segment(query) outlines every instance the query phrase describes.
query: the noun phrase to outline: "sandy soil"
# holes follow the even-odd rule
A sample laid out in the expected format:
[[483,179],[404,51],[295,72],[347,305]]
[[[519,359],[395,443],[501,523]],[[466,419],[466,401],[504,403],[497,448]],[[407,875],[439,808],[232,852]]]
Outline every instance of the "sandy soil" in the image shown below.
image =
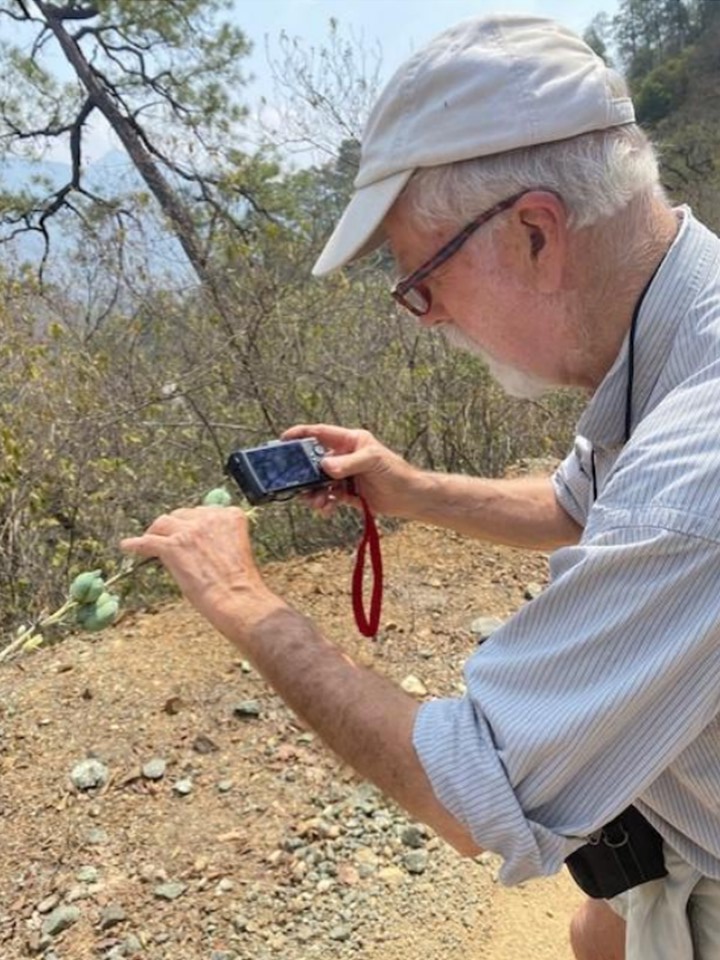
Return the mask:
[[[32,956],[78,959],[137,955],[155,960],[249,960],[355,956],[376,960],[423,958],[505,960],[570,960],[566,925],[581,896],[566,874],[507,890],[497,883],[493,857],[480,865],[462,860],[436,839],[424,838],[430,865],[417,876],[397,868],[405,854],[397,838],[378,848],[364,825],[390,816],[396,835],[404,829],[400,814],[375,806],[351,838],[343,812],[334,826],[334,873],[319,882],[289,849],[288,835],[309,837],[309,824],[328,799],[350,805],[358,784],[293,717],[240,658],[183,603],[173,603],[152,612],[124,616],[116,626],[92,639],[77,637],[0,668],[0,816],[2,823],[0,882],[0,956],[7,960]],[[382,632],[376,643],[358,637],[352,621],[348,589],[352,555],[334,551],[267,567],[268,579],[353,656],[400,681],[414,673],[433,697],[456,693],[463,661],[474,644],[468,626],[477,615],[506,617],[523,603],[527,584],[545,582],[546,558],[467,542],[453,534],[411,525],[383,539],[387,583]],[[78,790],[69,779],[75,764],[89,757],[99,758],[109,771],[109,780],[95,790]],[[55,909],[77,905],[75,922],[51,936],[42,930]],[[154,781],[141,771],[152,757],[166,761],[166,774]],[[186,887],[176,900],[161,899],[156,889],[169,881]],[[241,718],[235,707],[248,699],[259,705],[259,716]],[[334,911],[352,927],[352,934],[341,940]],[[189,780],[191,791],[182,796],[175,786]],[[303,912],[304,923],[289,921],[288,914]]]

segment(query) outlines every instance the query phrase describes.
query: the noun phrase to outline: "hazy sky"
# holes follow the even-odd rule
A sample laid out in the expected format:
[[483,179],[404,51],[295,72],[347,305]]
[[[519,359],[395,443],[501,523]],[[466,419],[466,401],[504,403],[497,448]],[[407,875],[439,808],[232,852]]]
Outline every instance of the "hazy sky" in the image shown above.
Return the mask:
[[[604,12],[611,16],[617,12],[620,0],[234,0],[234,20],[253,44],[253,51],[247,62],[246,72],[254,78],[242,93],[244,100],[253,110],[263,96],[272,103],[273,87],[266,55],[278,52],[277,39],[281,32],[301,39],[304,46],[322,46],[327,42],[331,17],[338,21],[341,37],[360,39],[370,55],[379,47],[381,58],[381,82],[387,80],[402,61],[444,29],[466,18],[501,10],[507,13],[529,13],[552,17],[581,35],[597,13]],[[265,107],[262,116],[273,118]],[[251,130],[247,146],[253,142]]]
[[252,58],[253,70],[260,76],[264,71],[264,36],[276,36],[281,30],[319,44],[326,34],[328,21],[333,17],[355,32],[362,32],[367,41],[379,40],[383,49],[383,61],[391,72],[409,54],[445,28],[465,18],[495,11],[533,13],[554,18],[581,34],[596,14],[603,11],[612,16],[618,10],[618,0],[235,0],[236,20],[256,46],[256,55]]
[[[299,37],[304,44],[320,46],[326,42],[330,18],[338,20],[342,37],[354,36],[361,39],[369,51],[377,42],[382,52],[382,80],[387,79],[405,58],[445,28],[467,17],[495,11],[529,13],[552,17],[581,34],[598,12],[605,12],[611,16],[617,12],[620,0],[234,0],[233,19],[255,46],[245,69],[255,80],[241,92],[243,101],[252,107],[264,96],[271,100],[273,89],[265,49],[277,50],[277,39],[282,30],[291,37]],[[86,155],[93,160],[118,145],[103,123],[92,126],[92,142]]]

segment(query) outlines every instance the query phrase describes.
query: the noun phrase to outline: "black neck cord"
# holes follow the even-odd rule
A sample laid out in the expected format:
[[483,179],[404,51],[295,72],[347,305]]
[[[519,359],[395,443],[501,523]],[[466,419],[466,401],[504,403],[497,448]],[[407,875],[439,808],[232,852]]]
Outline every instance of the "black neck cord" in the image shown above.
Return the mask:
[[626,386],[624,442],[627,443],[631,435],[632,429],[634,373],[635,363],[635,340],[638,316],[645,293],[644,290],[633,313],[629,335],[628,350],[628,372]]
[[[635,342],[638,319],[641,307],[647,292],[654,278],[656,271],[654,271],[643,290],[635,305],[631,321],[628,344],[628,372],[626,384],[625,414],[624,423],[624,443],[628,442],[632,433],[633,419],[633,399],[635,364]],[[595,453],[594,447],[591,451],[591,463],[593,500],[596,500],[598,494]]]

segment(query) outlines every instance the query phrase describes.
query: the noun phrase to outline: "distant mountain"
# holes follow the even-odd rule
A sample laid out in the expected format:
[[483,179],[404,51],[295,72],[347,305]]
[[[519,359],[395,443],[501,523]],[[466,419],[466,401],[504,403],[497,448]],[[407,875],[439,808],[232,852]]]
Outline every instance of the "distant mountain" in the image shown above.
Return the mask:
[[[34,160],[8,156],[0,159],[0,189],[10,191],[20,190],[42,180],[56,189],[69,181],[71,176],[70,164],[56,161]],[[141,180],[130,161],[122,151],[113,150],[83,167],[83,177],[89,189],[100,191],[107,196],[117,195],[140,187]]]
[[[187,277],[189,268],[181,246],[172,233],[162,228],[160,219],[151,206],[146,215],[139,214],[134,230],[133,245],[134,255],[146,271],[179,279]],[[34,161],[17,157],[0,158],[0,192],[15,193],[22,191],[51,193],[69,182],[71,178],[70,164],[54,161]],[[83,184],[88,191],[108,199],[117,198],[147,188],[126,155],[121,150],[112,150],[83,168]],[[33,264],[41,258],[45,249],[42,237],[36,233],[26,233],[15,238],[9,246],[17,261]],[[68,233],[68,220],[58,219],[48,225],[53,259],[66,257],[73,247],[73,239]],[[8,233],[0,226],[0,238]]]

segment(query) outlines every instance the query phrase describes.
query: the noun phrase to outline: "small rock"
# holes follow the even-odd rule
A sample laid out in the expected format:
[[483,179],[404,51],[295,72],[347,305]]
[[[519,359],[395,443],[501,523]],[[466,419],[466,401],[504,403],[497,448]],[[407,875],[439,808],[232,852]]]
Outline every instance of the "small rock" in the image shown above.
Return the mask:
[[340,942],[347,941],[351,935],[351,930],[349,926],[345,925],[337,925],[329,929],[328,936],[331,940]]
[[93,866],[88,865],[79,868],[75,875],[75,879],[82,883],[92,884],[97,882],[99,876],[99,872],[97,868]]
[[364,864],[377,865],[378,859],[375,851],[368,847],[361,846],[356,849],[353,856],[354,861],[358,866]]
[[403,844],[414,849],[421,849],[424,845],[424,838],[420,829],[416,826],[412,825],[408,825],[402,830],[400,838]]
[[405,677],[400,684],[401,688],[407,693],[413,696],[426,696],[428,691],[423,682],[416,676],[411,674]]
[[429,859],[428,851],[424,850],[414,850],[404,855],[403,860],[403,864],[408,873],[415,874],[422,874],[426,870]]
[[90,758],[76,764],[73,768],[70,774],[72,782],[77,789],[82,791],[94,789],[104,786],[107,782],[109,778],[109,769],[100,761],[94,758]]
[[88,899],[90,895],[88,886],[84,884],[75,884],[66,893],[65,898],[68,903],[73,903],[80,900]]
[[487,639],[498,629],[503,625],[503,621],[495,617],[483,617],[475,618],[470,625],[469,629],[478,643]]
[[118,904],[111,903],[104,907],[101,912],[100,921],[100,929],[104,931],[113,927],[127,919],[127,915],[123,907]]
[[193,784],[191,778],[185,778],[175,782],[173,785],[173,792],[182,796],[187,796],[193,791]]
[[171,715],[176,715],[184,708],[185,704],[183,700],[178,696],[171,696],[165,703],[163,709],[166,714]]
[[53,893],[42,900],[36,907],[38,913],[43,915],[48,913],[58,905],[60,899],[58,893]]
[[142,952],[142,944],[138,937],[133,934],[128,934],[125,938],[122,944],[124,955],[128,957],[132,957]]
[[226,793],[232,790],[233,786],[233,780],[222,780],[217,783],[217,788],[218,792],[222,793]]
[[205,755],[219,750],[218,745],[207,736],[203,734],[199,734],[195,739],[192,746],[194,751],[202,755]]
[[378,878],[389,885],[396,885],[403,882],[405,879],[405,874],[399,867],[392,866],[382,868],[378,872]]
[[357,884],[360,878],[358,870],[350,864],[340,864],[337,871],[337,878],[340,883],[346,886],[353,886]]
[[157,898],[169,901],[173,901],[182,895],[187,889],[187,885],[180,882],[169,882],[160,885],[153,890],[154,894]]
[[248,719],[259,718],[261,710],[261,705],[259,700],[247,700],[239,703],[233,708],[233,715],[238,718],[243,719]]
[[544,588],[540,583],[534,582],[527,583],[524,593],[524,598],[527,600],[533,600],[540,596]]
[[80,911],[78,907],[62,905],[54,909],[45,920],[42,925],[41,929],[42,935],[53,937],[70,927],[80,918]]
[[163,778],[166,772],[167,764],[165,760],[161,758],[153,758],[142,765],[142,774],[144,778],[151,780],[159,780]]

